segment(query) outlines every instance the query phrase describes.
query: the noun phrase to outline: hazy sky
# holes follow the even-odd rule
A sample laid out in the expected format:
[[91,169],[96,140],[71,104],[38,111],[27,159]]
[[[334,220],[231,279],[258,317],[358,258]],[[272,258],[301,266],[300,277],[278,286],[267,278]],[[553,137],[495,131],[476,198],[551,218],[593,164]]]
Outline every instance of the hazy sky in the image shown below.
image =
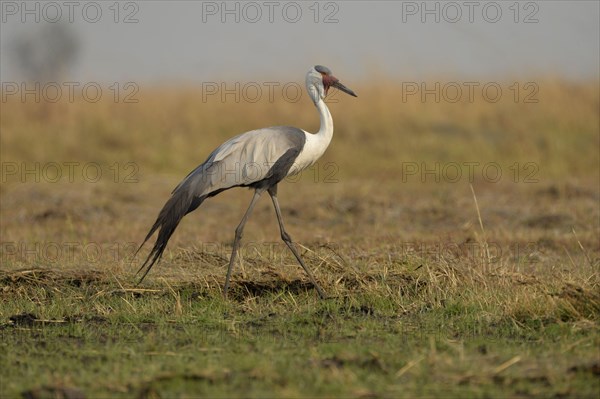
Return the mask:
[[14,43],[23,38],[45,37],[43,27],[61,22],[67,25],[77,38],[80,48],[76,61],[67,71],[65,80],[108,81],[133,81],[141,83],[249,79],[286,79],[300,81],[308,68],[317,63],[327,65],[346,80],[367,79],[370,72],[378,72],[404,79],[419,79],[436,76],[470,79],[511,77],[525,78],[542,75],[559,75],[574,79],[599,77],[600,1],[459,1],[455,2],[421,1],[317,1],[206,2],[182,1],[103,1],[91,2],[69,1],[1,1],[0,75],[1,81],[18,81],[23,79],[15,59]]

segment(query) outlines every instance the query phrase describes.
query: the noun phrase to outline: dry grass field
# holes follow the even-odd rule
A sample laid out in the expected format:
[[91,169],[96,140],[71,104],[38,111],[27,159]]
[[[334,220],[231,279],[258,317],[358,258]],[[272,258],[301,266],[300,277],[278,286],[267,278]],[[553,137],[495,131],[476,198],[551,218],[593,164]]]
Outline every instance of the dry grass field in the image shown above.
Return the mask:
[[276,219],[268,197],[262,198],[246,228],[240,261],[234,272],[230,299],[221,296],[234,230],[251,197],[251,191],[236,188],[208,201],[182,221],[163,258],[140,287],[133,276],[149,246],[132,262],[132,255],[176,184],[221,142],[239,132],[270,125],[291,125],[318,131],[318,117],[306,95],[297,103],[282,101],[204,101],[198,87],[140,89],[136,103],[115,102],[108,94],[100,101],[21,102],[12,97],[1,103],[0,275],[0,396],[41,398],[118,397],[416,397],[596,397],[600,389],[600,168],[600,105],[598,82],[576,83],[549,79],[537,81],[536,104],[514,98],[504,82],[505,95],[495,104],[482,98],[454,103],[410,96],[404,102],[400,83],[383,88],[345,82],[359,94],[358,99],[336,95],[330,105],[336,128],[331,147],[315,167],[280,185],[279,195],[288,229],[330,299],[321,300],[279,237]]

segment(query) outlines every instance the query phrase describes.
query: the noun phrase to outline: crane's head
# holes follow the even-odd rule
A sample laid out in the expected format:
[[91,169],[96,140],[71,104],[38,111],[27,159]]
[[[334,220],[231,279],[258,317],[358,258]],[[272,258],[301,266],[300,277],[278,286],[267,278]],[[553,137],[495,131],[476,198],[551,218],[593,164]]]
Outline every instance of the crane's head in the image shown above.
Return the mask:
[[324,99],[327,95],[330,87],[334,87],[352,96],[357,97],[357,95],[350,89],[345,86],[334,76],[329,68],[321,65],[316,65],[308,71],[306,78],[306,85],[310,96],[316,104],[319,99]]

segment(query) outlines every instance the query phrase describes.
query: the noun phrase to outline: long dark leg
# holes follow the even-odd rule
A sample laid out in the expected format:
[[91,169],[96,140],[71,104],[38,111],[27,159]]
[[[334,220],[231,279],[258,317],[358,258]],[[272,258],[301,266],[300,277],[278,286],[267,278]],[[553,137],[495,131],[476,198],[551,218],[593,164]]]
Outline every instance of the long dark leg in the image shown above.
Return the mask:
[[310,271],[304,263],[302,259],[297,251],[293,242],[290,236],[285,230],[280,209],[277,197],[277,185],[268,190],[272,200],[274,206],[278,221],[280,229],[282,239],[295,256],[297,260],[305,271],[318,292],[321,298],[323,299],[327,298],[325,293],[318,284]]
[[223,294],[226,299],[230,278],[234,263],[237,257],[237,253],[239,246],[243,233],[244,227],[248,219],[252,212],[254,206],[257,201],[260,197],[263,191],[261,190],[256,190],[247,210],[244,215],[235,231],[235,235],[232,252],[229,263]]

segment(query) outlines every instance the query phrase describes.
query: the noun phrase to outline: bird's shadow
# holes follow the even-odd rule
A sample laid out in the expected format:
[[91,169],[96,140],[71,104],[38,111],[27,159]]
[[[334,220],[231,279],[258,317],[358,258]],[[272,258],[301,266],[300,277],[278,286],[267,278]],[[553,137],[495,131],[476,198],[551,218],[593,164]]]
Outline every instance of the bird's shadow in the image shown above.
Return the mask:
[[316,292],[314,285],[309,281],[304,281],[300,279],[290,280],[269,279],[260,281],[245,280],[233,281],[228,296],[229,297],[234,300],[244,300],[251,297],[257,297],[280,293],[280,292],[285,291],[294,295],[297,295],[313,291]]

